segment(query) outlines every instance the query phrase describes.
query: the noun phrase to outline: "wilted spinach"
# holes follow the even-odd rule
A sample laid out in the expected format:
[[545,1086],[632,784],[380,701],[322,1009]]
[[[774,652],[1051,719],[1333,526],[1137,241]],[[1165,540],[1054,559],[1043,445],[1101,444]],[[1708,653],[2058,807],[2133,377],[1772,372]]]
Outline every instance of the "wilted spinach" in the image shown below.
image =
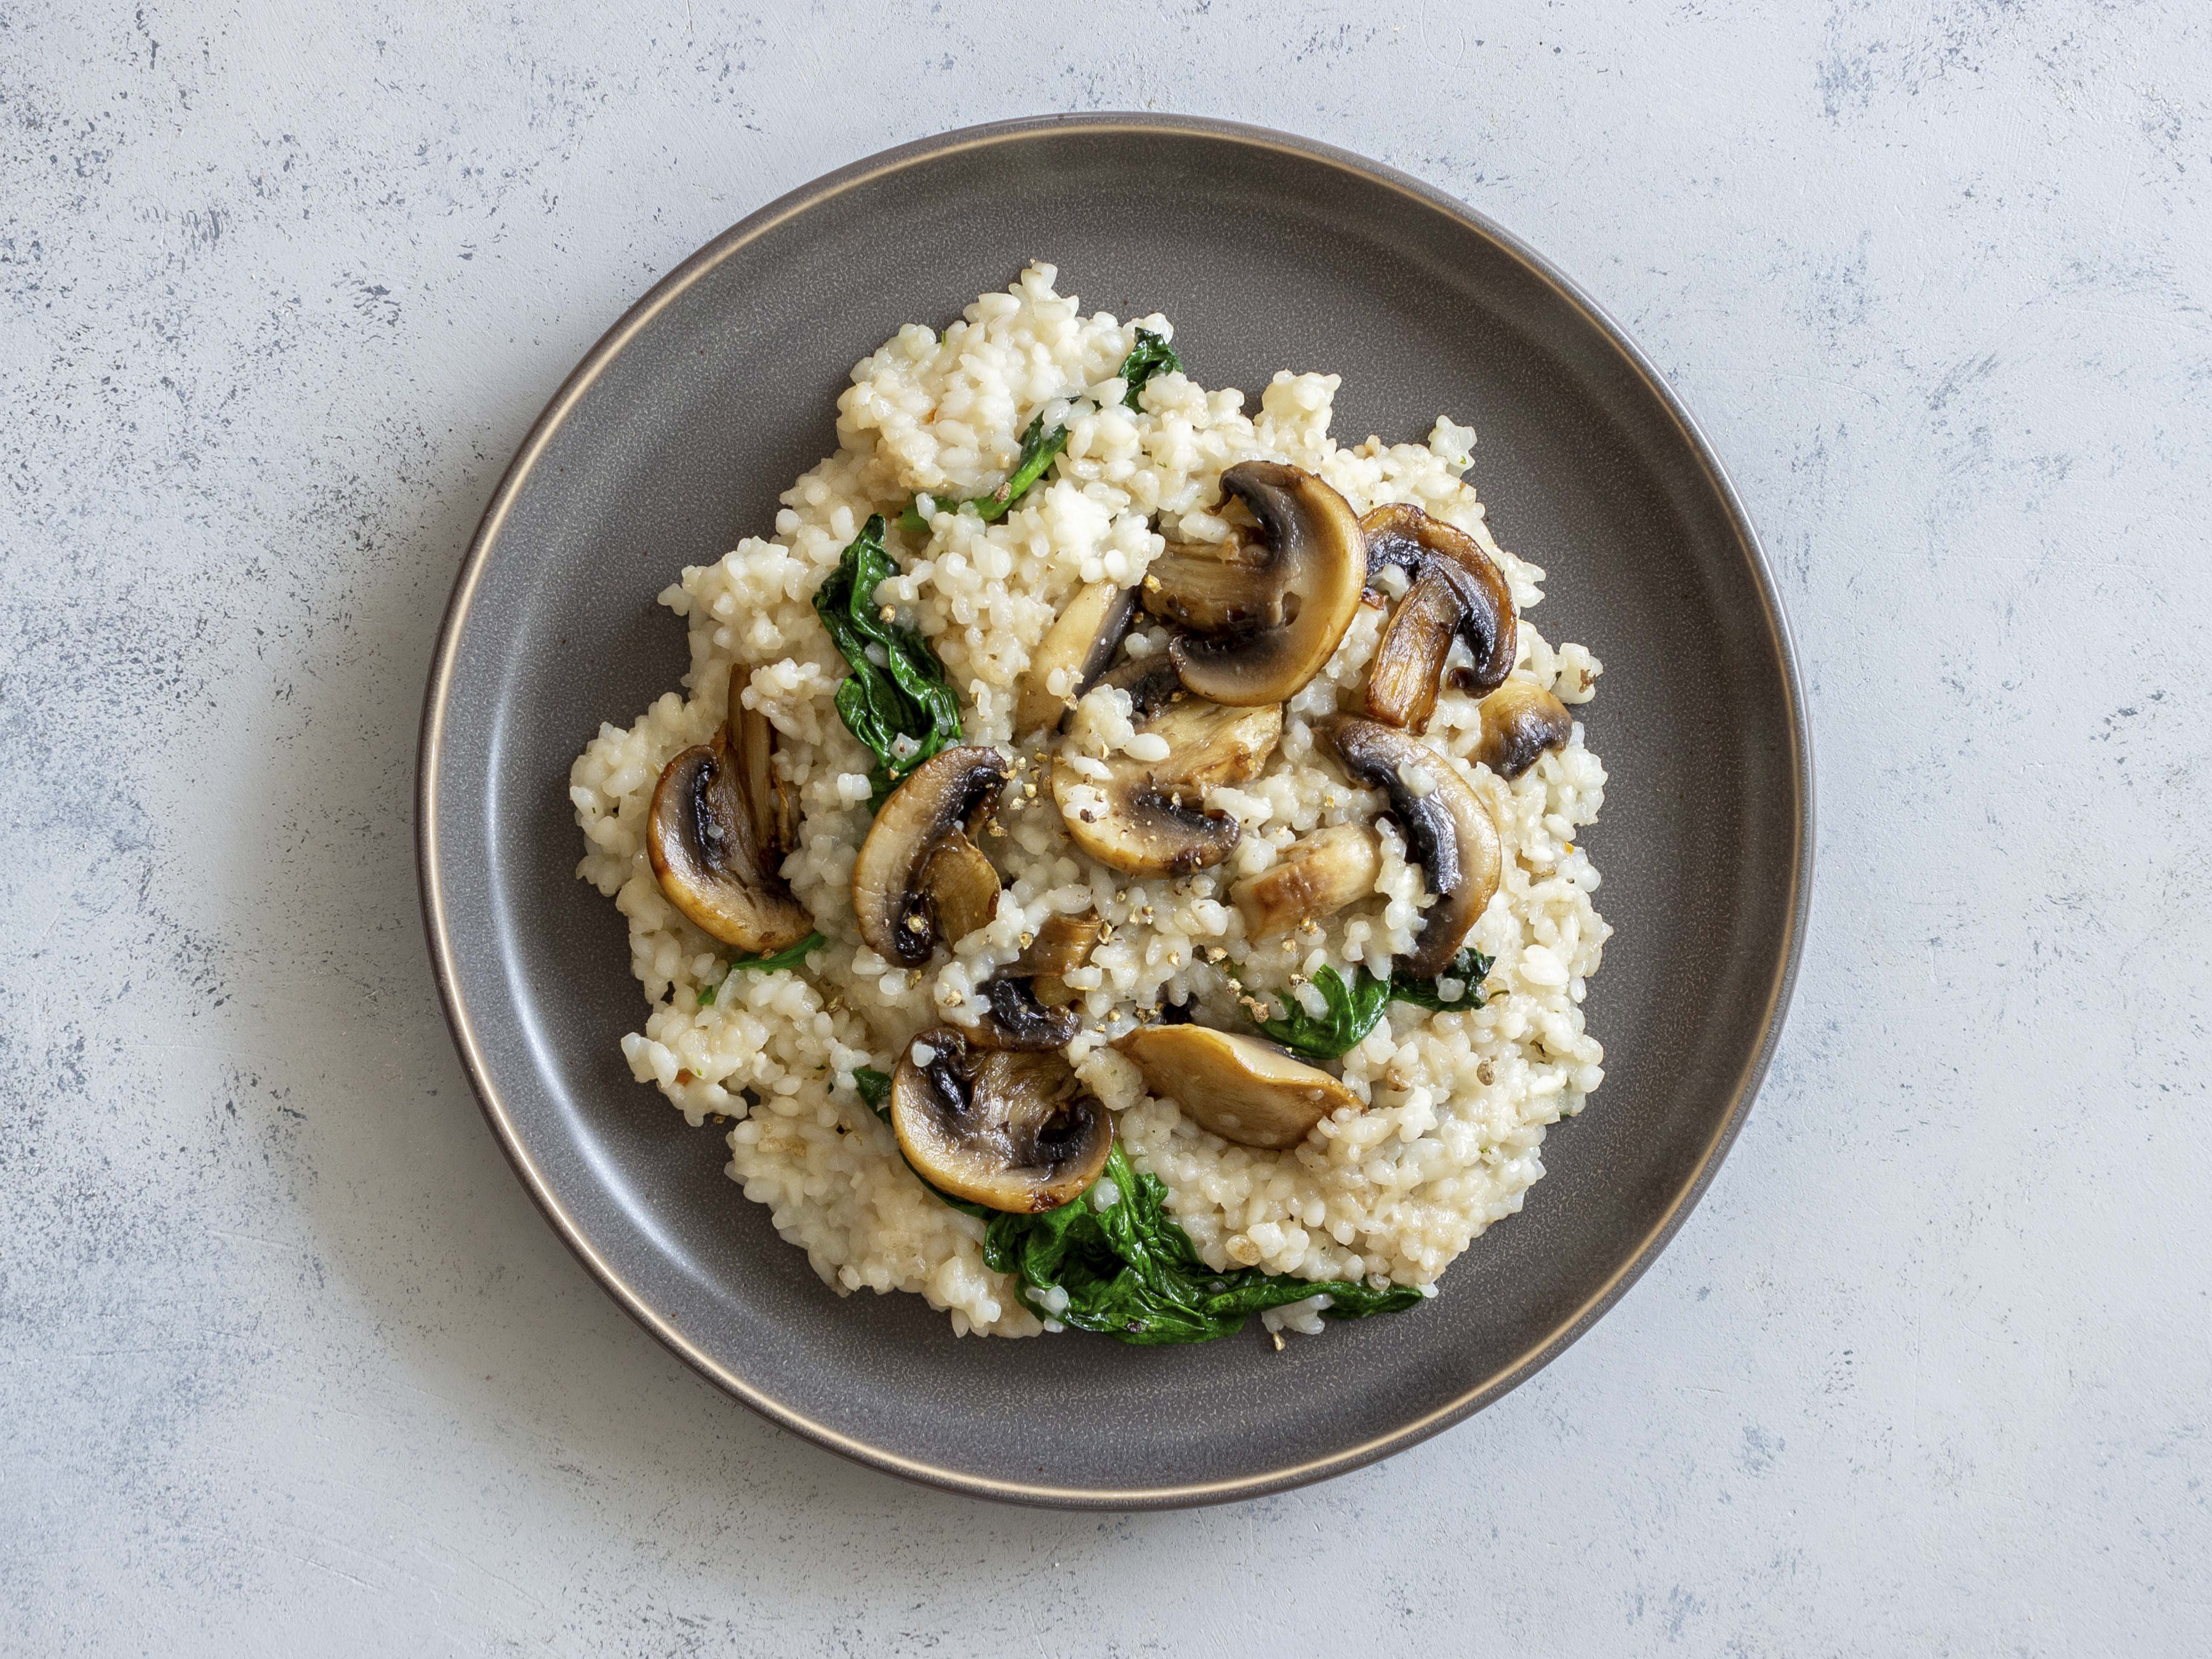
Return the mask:
[[[1066,447],[1070,434],[1065,424],[1046,431],[1041,411],[1025,430],[1017,463],[1006,479],[994,491],[964,501],[932,496],[936,511],[972,507],[987,524],[1004,518],[1041,477]],[[1118,375],[1127,384],[1122,402],[1130,410],[1139,410],[1140,389],[1158,373],[1182,370],[1180,359],[1163,336],[1140,327],[1136,331],[1136,343],[1121,364]],[[899,526],[913,534],[927,534],[930,522],[911,501],[898,516]]]
[[[1236,1334],[1249,1314],[1326,1292],[1333,1300],[1324,1316],[1339,1320],[1407,1309],[1425,1299],[1418,1288],[1397,1286],[1381,1291],[1343,1281],[1313,1282],[1247,1268],[1217,1273],[1205,1265],[1185,1232],[1165,1212],[1166,1185],[1155,1176],[1136,1172],[1118,1142],[1110,1149],[1102,1182],[1112,1182],[1115,1201],[1102,1209],[1091,1204],[1093,1189],[1055,1209],[1035,1215],[999,1212],[953,1197],[924,1182],[947,1205],[988,1221],[984,1255],[992,1269],[1019,1276],[1025,1301],[1035,1310],[1068,1325],[1141,1346],[1205,1341]],[[854,1087],[876,1116],[889,1124],[891,1078],[864,1066],[854,1072]],[[1066,1307],[1054,1313],[1044,1297],[1056,1289],[1066,1292]]]
[[1131,410],[1140,410],[1139,394],[1146,385],[1158,374],[1182,371],[1182,363],[1165,337],[1139,326],[1136,331],[1136,343],[1121,364],[1120,374],[1127,385],[1122,402]]
[[775,971],[801,966],[806,956],[828,943],[824,936],[817,930],[797,944],[775,953],[741,953],[727,959],[724,978],[701,990],[696,999],[700,1006],[713,1006],[729,974],[743,969],[766,972]]
[[[873,755],[872,807],[879,805],[900,780],[929,757],[961,739],[963,730],[957,697],[940,661],[921,635],[884,617],[874,601],[878,583],[900,573],[883,546],[884,520],[872,514],[814,595],[814,607],[851,670],[836,695],[836,707],[849,730]],[[896,748],[900,738],[910,739],[914,751],[902,757]]]
[[[1469,945],[1456,955],[1443,974],[1431,980],[1416,980],[1395,971],[1390,981],[1392,999],[1442,1012],[1481,1007],[1484,1002],[1480,988],[1494,965],[1492,959]],[[1449,978],[1461,981],[1466,988],[1456,1000],[1446,1001],[1436,990],[1437,980]]]
[[[1324,1316],[1340,1320],[1411,1308],[1425,1299],[1419,1289],[1397,1285],[1381,1291],[1343,1281],[1316,1282],[1245,1268],[1219,1273],[1206,1267],[1184,1231],[1165,1212],[1166,1185],[1155,1176],[1134,1170],[1118,1142],[1109,1152],[1103,1177],[1115,1187],[1115,1202],[1099,1209],[1086,1194],[1056,1209],[1035,1216],[1000,1214],[992,1218],[985,1245],[985,1261],[995,1270],[1019,1274],[1024,1298],[1033,1309],[1065,1324],[1140,1346],[1206,1341],[1235,1334],[1250,1313],[1326,1293],[1333,1300]],[[1055,1309],[1054,1291],[1066,1292],[1066,1305]]]
[[1462,980],[1466,988],[1457,1000],[1447,1002],[1437,994],[1436,980],[1418,980],[1395,971],[1385,981],[1364,966],[1357,968],[1348,985],[1333,966],[1323,965],[1310,980],[1327,1004],[1326,1013],[1314,1016],[1294,999],[1287,998],[1285,1015],[1255,1023],[1262,1033],[1284,1047],[1311,1059],[1337,1059],[1364,1038],[1379,1022],[1389,1001],[1401,1000],[1435,1011],[1480,1008],[1484,1003],[1479,988],[1492,966],[1492,960],[1470,946],[1457,955],[1443,976]]
[[[972,506],[986,523],[1000,521],[1042,475],[1066,447],[1070,434],[1063,424],[1046,433],[1041,412],[1024,432],[1016,467],[994,491],[963,501],[932,497],[939,511]],[[899,516],[900,526],[914,533],[926,533],[930,526],[915,504],[910,503]]]
[[1393,981],[1377,979],[1364,966],[1356,969],[1349,986],[1334,967],[1324,965],[1312,975],[1311,983],[1328,1003],[1327,1013],[1316,1017],[1294,998],[1285,998],[1285,1012],[1282,1017],[1256,1022],[1261,1033],[1297,1054],[1317,1059],[1337,1059],[1364,1038],[1378,1022],[1392,997]]

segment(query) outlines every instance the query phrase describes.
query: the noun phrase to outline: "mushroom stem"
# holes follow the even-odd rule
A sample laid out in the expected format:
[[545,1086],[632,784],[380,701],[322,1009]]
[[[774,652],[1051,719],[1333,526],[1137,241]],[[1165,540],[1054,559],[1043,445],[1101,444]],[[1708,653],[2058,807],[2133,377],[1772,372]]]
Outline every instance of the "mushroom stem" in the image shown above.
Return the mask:
[[1374,834],[1362,825],[1345,824],[1322,828],[1285,848],[1276,864],[1234,884],[1231,897],[1245,916],[1247,937],[1258,939],[1290,929],[1305,921],[1320,920],[1374,892],[1381,863]]

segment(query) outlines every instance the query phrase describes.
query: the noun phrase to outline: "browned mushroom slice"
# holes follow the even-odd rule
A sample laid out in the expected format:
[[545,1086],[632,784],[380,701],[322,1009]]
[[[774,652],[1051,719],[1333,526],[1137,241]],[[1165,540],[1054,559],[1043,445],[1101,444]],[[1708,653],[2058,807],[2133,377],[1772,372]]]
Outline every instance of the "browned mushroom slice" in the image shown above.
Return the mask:
[[743,708],[737,699],[734,678],[727,730],[755,838],[763,848],[772,849],[778,860],[795,842],[795,814],[790,790],[774,772],[775,730],[764,713]]
[[1374,892],[1381,862],[1373,832],[1362,826],[1346,824],[1323,828],[1293,842],[1271,867],[1238,881],[1231,890],[1231,897],[1244,916],[1248,938],[1259,939],[1285,931],[1310,920],[1316,921]]
[[1509,781],[1520,777],[1545,751],[1563,747],[1572,735],[1572,718],[1566,708],[1551,693],[1524,679],[1509,679],[1480,702],[1481,732],[1474,757]]
[[811,915],[791,892],[778,871],[790,844],[788,797],[772,769],[773,729],[763,714],[741,708],[732,685],[732,718],[710,743],[682,751],[664,768],[649,808],[647,842],[650,863],[663,894],[691,921],[720,941],[747,952],[771,954],[799,942],[814,930]]
[[989,811],[1006,778],[1006,763],[991,749],[964,746],[941,751],[908,775],[879,810],[853,867],[852,896],[858,927],[865,942],[884,958],[911,969],[922,965],[940,940],[950,944],[989,920],[1000,884],[994,870],[966,832]]
[[1099,781],[1076,775],[1064,761],[1054,767],[1052,789],[1072,839],[1088,855],[1124,873],[1139,876],[1184,876],[1214,866],[1228,856],[1240,837],[1240,825],[1229,814],[1206,811],[1196,802],[1202,792],[1182,793],[1146,779],[1142,768],[1121,760],[1110,764],[1110,777]]
[[994,977],[983,987],[991,1015],[975,1028],[970,1039],[980,1048],[1030,1051],[1059,1049],[1074,1039],[1082,1026],[1079,1014],[1064,1003],[1048,1004],[1039,995],[1034,978],[1011,973]]
[[1338,715],[1315,723],[1315,734],[1357,782],[1387,792],[1389,811],[1406,842],[1407,859],[1422,865],[1426,885],[1437,900],[1425,913],[1415,949],[1404,958],[1405,970],[1414,978],[1433,978],[1446,969],[1498,888],[1503,860],[1495,824],[1480,799],[1443,756],[1406,732],[1370,720]]
[[1104,763],[1107,777],[1085,776],[1065,758],[1054,768],[1053,789],[1071,836],[1085,854],[1127,874],[1183,876],[1219,863],[1235,846],[1241,830],[1233,817],[1204,809],[1203,796],[1209,787],[1249,781],[1261,770],[1281,734],[1279,706],[1236,709],[1183,695],[1139,723],[1138,732],[1158,737],[1167,748],[1164,758],[1148,762],[1121,755]]
[[1396,566],[1408,572],[1413,583],[1387,627],[1370,667],[1366,703],[1370,718],[1424,731],[1434,712],[1440,678],[1454,641],[1464,641],[1473,660],[1470,687],[1479,696],[1496,688],[1510,672],[1517,650],[1516,609],[1504,575],[1469,535],[1408,505],[1378,507],[1361,519],[1370,571]]
[[[1120,646],[1135,613],[1137,592],[1100,581],[1084,588],[1051,624],[1032,656],[1022,685],[1014,722],[1018,738],[1058,727],[1073,704],[1103,671]],[[1059,675],[1061,690],[1054,691],[1051,682]]]
[[1035,998],[1046,1007],[1062,1007],[1073,1001],[1078,994],[1066,983],[1065,975],[1085,963],[1104,932],[1103,924],[1095,910],[1086,910],[1076,915],[1054,915],[1041,926],[1030,944],[1009,971],[1014,975],[1029,978]]
[[1255,586],[1279,599],[1278,623],[1177,637],[1170,649],[1183,683],[1192,692],[1221,704],[1246,707],[1282,702],[1304,686],[1328,661],[1357,611],[1366,568],[1364,545],[1358,521],[1342,496],[1318,476],[1286,464],[1252,461],[1232,465],[1220,476],[1223,489],[1244,502],[1258,521],[1267,562],[1255,568]]
[[964,832],[948,835],[922,864],[916,886],[927,896],[927,908],[934,917],[936,938],[951,945],[991,921],[1002,882],[996,869],[977,845]]
[[1264,545],[1240,538],[1218,544],[1169,542],[1149,567],[1140,592],[1146,611],[1176,625],[1206,633],[1273,628],[1283,623],[1286,571],[1281,562],[1272,559]]
[[891,1122],[905,1158],[924,1179],[946,1194],[1012,1213],[1036,1213],[1058,1207],[1085,1192],[1102,1173],[1113,1141],[1111,1115],[1082,1085],[1065,1060],[1057,1054],[979,1049],[951,1027],[924,1031],[902,1054],[894,1075],[890,1101]]
[[1083,965],[1104,932],[1104,926],[1095,909],[1087,909],[1077,915],[1053,915],[1039,927],[1028,947],[1014,964],[1012,971],[1024,975],[1059,977]]
[[1361,1108],[1359,1098],[1339,1079],[1259,1039],[1191,1024],[1142,1025],[1112,1045],[1139,1067],[1150,1094],[1173,1100],[1194,1123],[1224,1139],[1259,1148],[1280,1149],[1302,1142],[1321,1120],[1340,1107]]

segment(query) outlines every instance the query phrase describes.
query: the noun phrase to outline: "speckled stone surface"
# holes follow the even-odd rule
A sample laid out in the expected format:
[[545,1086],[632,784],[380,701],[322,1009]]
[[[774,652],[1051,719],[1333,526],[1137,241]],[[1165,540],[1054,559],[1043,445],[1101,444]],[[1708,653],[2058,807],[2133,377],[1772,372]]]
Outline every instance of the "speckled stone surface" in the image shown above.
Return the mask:
[[[732,14],[690,6],[264,9],[0,4],[0,750],[8,767],[0,989],[0,1644],[8,1652],[1551,1653],[2179,1653],[2212,1642],[2212,1140],[2204,1126],[2212,933],[2207,522],[2212,505],[2212,32],[2188,5],[1488,6],[1462,20],[1322,5],[1099,6],[1081,34],[1052,9],[886,3]],[[1706,1202],[1626,1302],[1559,1363],[1492,1411],[1387,1465],[1231,1510],[1107,1519],[1000,1509],[909,1488],[778,1434],[697,1380],[615,1311],[528,1206],[484,1130],[444,1033],[419,936],[408,812],[421,683],[453,570],[501,465],[570,363],[654,276],[750,209],[841,162],[939,128],[1043,109],[1152,106],[1291,126],[1415,172],[1528,235],[1613,308],[1698,411],[1765,532],[1795,623],[1814,716],[1823,826],[1820,885],[1795,1014],[1763,1098]]]

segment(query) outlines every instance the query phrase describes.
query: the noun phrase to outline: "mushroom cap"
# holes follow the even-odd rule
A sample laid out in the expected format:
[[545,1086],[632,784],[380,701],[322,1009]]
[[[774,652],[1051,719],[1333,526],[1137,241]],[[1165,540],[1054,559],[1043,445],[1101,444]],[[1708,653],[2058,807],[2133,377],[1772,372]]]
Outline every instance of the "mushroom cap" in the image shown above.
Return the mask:
[[[1021,737],[1059,727],[1073,703],[1107,666],[1127,633],[1136,611],[1137,591],[1103,581],[1084,587],[1050,625],[1032,656],[1022,684],[1014,724],[1015,735]],[[1055,695],[1048,687],[1054,673],[1063,674],[1063,692]]]
[[1244,708],[1225,707],[1177,691],[1138,726],[1139,734],[1157,735],[1168,745],[1165,759],[1148,763],[1121,755],[1104,763],[1108,775],[1104,779],[1083,775],[1065,757],[1054,767],[1053,790],[1071,837],[1086,854],[1126,874],[1182,876],[1218,864],[1234,848],[1242,831],[1234,817],[1203,807],[1204,792],[1217,785],[1244,781],[1257,775],[1280,738],[1282,719],[1279,706]]
[[885,958],[912,969],[926,963],[938,941],[952,942],[989,920],[1000,886],[996,872],[966,833],[994,804],[1006,778],[1006,764],[994,749],[962,745],[941,751],[909,774],[879,809],[854,866],[850,887],[857,923],[865,943]]
[[1407,858],[1423,866],[1425,884],[1437,900],[1425,913],[1415,949],[1405,959],[1405,970],[1416,978],[1431,978],[1445,970],[1497,890],[1503,858],[1495,824],[1480,799],[1443,755],[1403,730],[1357,717],[1334,715],[1315,722],[1314,733],[1357,782],[1387,792],[1389,809],[1406,840]]
[[927,1030],[908,1045],[892,1077],[890,1121],[905,1158],[926,1181],[956,1197],[1012,1213],[1035,1213],[1059,1207],[1088,1189],[1103,1170],[1115,1137],[1110,1113],[1083,1085],[1060,1054],[978,1049],[952,1027]]
[[1481,732],[1474,757],[1509,781],[1520,777],[1545,751],[1564,746],[1571,736],[1573,721],[1568,710],[1553,694],[1525,679],[1510,678],[1480,702]]
[[1328,661],[1358,609],[1366,570],[1365,546],[1358,520],[1340,494],[1314,473],[1285,464],[1249,460],[1228,468],[1220,475],[1222,489],[1243,501],[1257,519],[1267,556],[1254,579],[1279,599],[1279,623],[1176,638],[1170,647],[1184,686],[1197,695],[1229,706],[1255,706],[1283,702],[1298,691]]
[[1434,712],[1438,687],[1453,641],[1464,641],[1473,659],[1469,688],[1479,696],[1496,688],[1511,671],[1517,651],[1517,618],[1509,583],[1468,534],[1406,504],[1376,508],[1360,520],[1370,572],[1396,565],[1414,578],[1379,642],[1370,671],[1365,707],[1370,719],[1424,731]]
[[1188,875],[1219,864],[1236,847],[1242,828],[1234,817],[1179,799],[1172,790],[1146,779],[1142,767],[1122,760],[1109,763],[1112,775],[1103,781],[1079,775],[1062,760],[1054,768],[1052,788],[1070,836],[1085,854],[1124,873],[1143,877]]
[[1261,1039],[1192,1024],[1141,1025],[1112,1044],[1142,1071],[1149,1093],[1175,1100],[1188,1118],[1222,1139],[1267,1150],[1298,1145],[1323,1117],[1340,1107],[1361,1108],[1360,1098],[1339,1079]]
[[1026,1051],[1060,1050],[1076,1037],[1082,1025],[1077,1010],[1064,1004],[1048,1004],[1040,996],[1034,977],[1010,973],[994,977],[983,987],[991,1015],[969,1032],[970,1042],[981,1048]]
[[764,715],[741,708],[732,684],[732,718],[711,742],[679,752],[664,769],[650,804],[646,839],[649,860],[662,893],[686,918],[720,941],[748,953],[771,954],[799,942],[815,929],[812,917],[777,872],[789,843],[790,800],[772,769],[773,731]]
[[1321,828],[1284,848],[1275,864],[1233,884],[1231,896],[1245,917],[1247,938],[1258,939],[1284,932],[1307,920],[1318,921],[1374,892],[1381,862],[1374,833],[1361,824],[1341,824]]

